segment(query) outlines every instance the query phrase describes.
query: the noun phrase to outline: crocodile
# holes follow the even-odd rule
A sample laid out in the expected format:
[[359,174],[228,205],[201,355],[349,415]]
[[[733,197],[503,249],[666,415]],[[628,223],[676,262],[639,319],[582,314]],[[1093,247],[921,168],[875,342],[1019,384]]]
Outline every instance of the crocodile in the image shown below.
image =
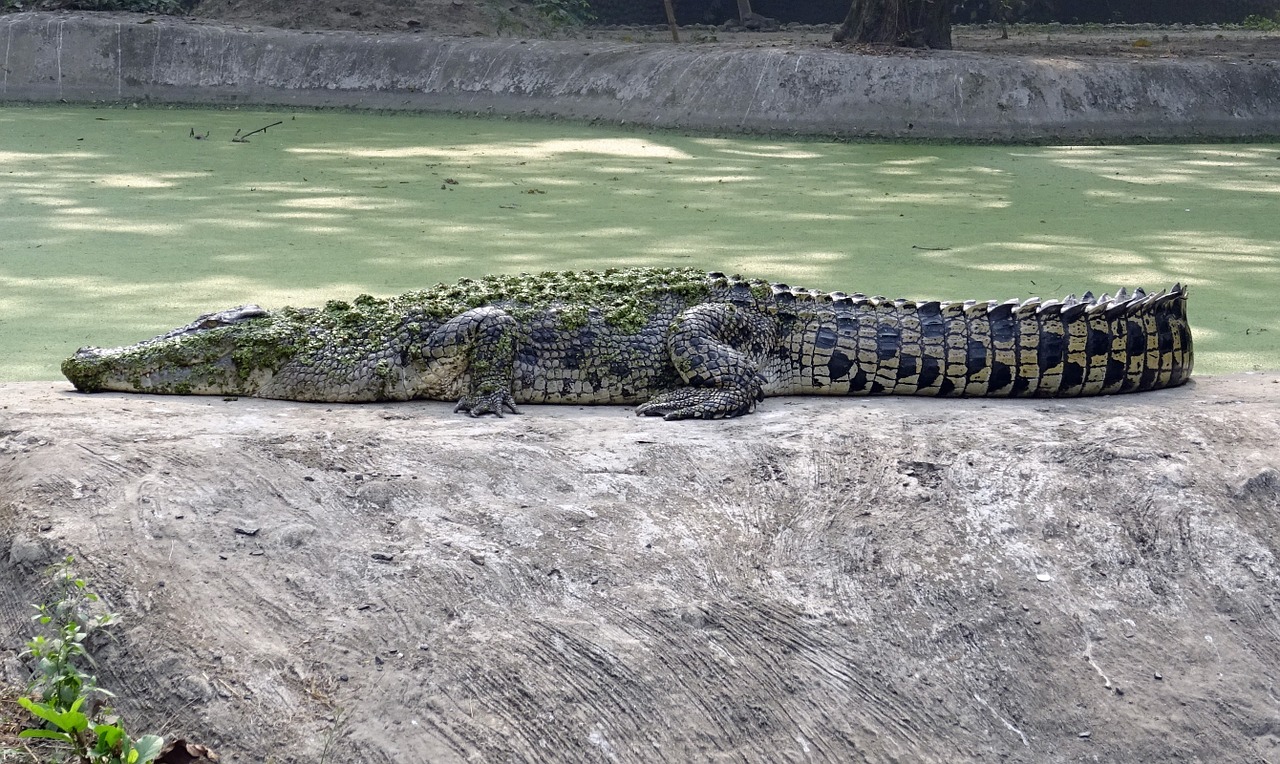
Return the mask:
[[629,404],[640,414],[674,419],[731,417],[752,412],[765,396],[902,394],[935,396],[1066,397],[1152,390],[1182,385],[1191,374],[1194,359],[1183,285],[1156,293],[1136,291],[1056,300],[917,301],[813,290],[693,269],[652,268],[486,276],[383,299],[362,295],[351,302],[330,301],[322,308],[265,310],[253,304],[206,314],[188,325],[124,348],[82,348],[62,364],[62,371],[78,390],[264,397],[299,401],[354,402],[423,399],[457,401],[456,410],[473,415],[519,413],[518,404]]

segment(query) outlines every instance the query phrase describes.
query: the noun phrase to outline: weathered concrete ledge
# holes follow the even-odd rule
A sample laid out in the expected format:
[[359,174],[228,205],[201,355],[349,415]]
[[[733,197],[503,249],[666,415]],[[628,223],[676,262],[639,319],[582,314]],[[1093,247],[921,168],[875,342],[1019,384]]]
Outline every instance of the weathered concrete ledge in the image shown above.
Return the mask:
[[175,102],[342,107],[532,115],[699,130],[865,137],[1033,141],[1140,138],[1147,139],[1238,138],[1280,135],[1280,61],[1256,61],[997,58],[957,52],[915,56],[860,55],[825,49],[747,49],[711,45],[676,49],[650,45],[593,42],[443,38],[409,34],[308,33],[270,29],[247,30],[225,25],[129,15],[23,13],[0,16],[0,101]]
[[[1176,390],[1082,399],[770,398],[751,417],[675,423],[635,416],[627,407],[529,406],[523,416],[470,418],[442,402],[311,404],[243,398],[74,394],[66,383],[0,383],[0,677],[31,632],[30,607],[46,591],[47,566],[69,555],[124,620],[117,637],[92,644],[102,685],[119,691],[120,710],[132,725],[215,746],[223,761],[307,764],[328,760],[366,764],[512,762],[648,764],[652,762],[964,762],[1277,762],[1276,686],[1280,681],[1280,373],[1201,377]],[[289,708],[289,724],[261,708]]]

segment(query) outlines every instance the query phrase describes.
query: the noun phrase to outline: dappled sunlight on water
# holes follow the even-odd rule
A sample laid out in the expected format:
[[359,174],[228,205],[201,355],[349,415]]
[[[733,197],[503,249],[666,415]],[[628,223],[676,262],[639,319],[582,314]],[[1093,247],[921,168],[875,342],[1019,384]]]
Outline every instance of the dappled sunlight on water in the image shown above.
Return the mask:
[[[81,344],[123,344],[184,323],[199,313],[252,301],[267,306],[318,304],[363,293],[387,295],[488,272],[673,264],[744,273],[806,286],[918,298],[1005,299],[1189,283],[1201,371],[1280,367],[1280,327],[1273,303],[1280,290],[1280,146],[1026,147],[857,145],[632,133],[556,123],[467,120],[444,117],[221,111],[4,108],[0,143],[0,337],[0,379],[56,378],[58,361]],[[284,123],[241,144],[230,137],[278,120]]]
[[52,228],[61,230],[90,232],[109,233],[141,234],[151,236],[174,236],[180,234],[185,226],[153,222],[135,223],[123,220],[108,220],[99,218],[94,220],[77,219],[48,221],[48,225]]
[[1101,179],[1143,186],[1170,185],[1196,186],[1206,189],[1251,193],[1280,194],[1280,162],[1276,161],[1275,148],[1237,147],[1226,149],[1198,146],[1143,146],[1139,147],[1062,147],[1042,149],[1056,164],[1093,173]]
[[551,139],[538,141],[470,144],[455,146],[409,146],[390,148],[360,147],[340,148],[294,148],[289,151],[302,155],[336,155],[345,157],[374,159],[385,158],[399,159],[423,157],[435,157],[456,159],[503,158],[529,160],[543,160],[566,154],[588,154],[632,158],[691,159],[688,154],[662,144],[635,138],[581,138],[577,139]]

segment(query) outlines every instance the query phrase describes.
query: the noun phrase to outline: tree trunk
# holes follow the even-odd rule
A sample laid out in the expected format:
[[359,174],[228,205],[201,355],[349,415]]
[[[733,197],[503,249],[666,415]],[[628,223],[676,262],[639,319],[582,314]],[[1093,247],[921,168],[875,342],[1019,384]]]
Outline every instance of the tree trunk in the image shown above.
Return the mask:
[[674,43],[679,43],[678,27],[673,7],[672,0],[664,0],[665,11],[672,37]]
[[907,47],[925,47],[937,49],[951,49],[950,0],[854,0],[843,25],[833,34],[833,42],[849,40],[862,43],[885,44]]
[[752,9],[750,4],[750,0],[737,0],[738,9],[740,22],[745,25],[748,18],[753,15]]

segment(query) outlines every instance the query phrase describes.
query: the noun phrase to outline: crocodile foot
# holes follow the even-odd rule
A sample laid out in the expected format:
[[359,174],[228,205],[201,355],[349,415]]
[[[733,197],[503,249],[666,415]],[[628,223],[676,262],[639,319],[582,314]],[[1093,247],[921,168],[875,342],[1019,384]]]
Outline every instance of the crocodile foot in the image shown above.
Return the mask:
[[505,408],[514,414],[522,414],[515,404],[514,398],[508,390],[499,390],[492,393],[467,395],[460,399],[455,407],[454,412],[465,411],[472,417],[476,417],[486,414],[494,414],[500,418],[503,418],[503,409]]
[[652,399],[636,408],[636,415],[661,416],[666,420],[697,419],[715,419],[739,416],[753,412],[757,402],[764,397],[758,392],[737,388],[683,387],[656,395]]

